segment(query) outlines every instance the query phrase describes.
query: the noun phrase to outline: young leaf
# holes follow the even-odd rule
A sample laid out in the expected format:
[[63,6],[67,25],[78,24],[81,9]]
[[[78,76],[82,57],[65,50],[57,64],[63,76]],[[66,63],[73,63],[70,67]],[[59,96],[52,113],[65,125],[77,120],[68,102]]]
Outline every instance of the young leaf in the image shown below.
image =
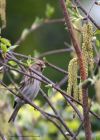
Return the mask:
[[49,84],[44,87],[48,88],[48,96],[49,96],[53,93],[53,89],[51,84]]
[[36,20],[35,18],[34,24],[41,24],[43,22],[43,18],[36,17]]
[[27,28],[23,30],[21,38],[22,40],[28,35],[29,31]]
[[14,61],[9,61],[8,63],[12,66],[17,66],[17,63]]
[[100,30],[99,29],[95,31],[94,34],[95,35],[100,35]]
[[97,47],[100,48],[100,42],[97,38],[96,43]]
[[9,47],[11,46],[11,44],[9,40],[5,38],[0,38],[0,41],[4,44]]
[[19,46],[20,45],[12,45],[14,46],[10,46],[8,49],[8,51],[13,50]]
[[38,58],[40,54],[37,50],[34,50],[34,52],[33,56],[36,58]]
[[48,90],[48,96],[51,96],[53,92],[53,91],[52,87],[49,87]]
[[53,7],[49,4],[46,5],[46,10],[45,14],[47,18],[51,18],[54,13],[55,10],[54,7]]
[[27,61],[28,66],[30,66],[32,64],[31,55],[29,55]]
[[1,44],[1,51],[2,49],[3,53],[6,53],[8,50],[6,45],[2,43]]

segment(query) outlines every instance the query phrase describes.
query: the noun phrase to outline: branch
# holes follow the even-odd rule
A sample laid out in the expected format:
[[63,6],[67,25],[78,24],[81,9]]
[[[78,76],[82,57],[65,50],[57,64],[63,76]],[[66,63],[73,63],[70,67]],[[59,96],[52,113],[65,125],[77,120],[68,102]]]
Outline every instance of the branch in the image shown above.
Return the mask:
[[86,16],[88,15],[88,17],[95,26],[99,29],[100,29],[100,27],[90,15],[87,14],[87,12],[83,7],[80,1],[81,0],[74,0],[75,2],[81,10]]
[[[52,119],[51,120],[51,117],[54,118],[58,119],[58,116],[54,115],[51,114],[44,111],[37,106],[33,103],[29,100],[31,99],[29,99],[24,95],[20,92],[20,96],[19,94],[17,94],[9,88],[8,89],[7,85],[5,85],[0,79],[0,84],[3,86],[14,95],[20,98],[36,109],[45,117],[51,121],[52,120],[52,122],[56,125],[57,129],[58,127],[59,129],[66,139],[67,139],[67,138],[64,132],[63,131],[56,122]],[[69,129],[68,133],[69,131],[69,135],[70,133],[73,137],[74,135]],[[5,140],[4,138],[3,140]],[[17,91],[18,91],[18,90],[17,89]]]
[[0,130],[0,136],[2,140],[8,140],[6,138]]
[[8,88],[6,84],[2,83],[4,82],[0,80],[0,84],[3,86],[10,92],[14,95],[20,98],[26,102],[37,110],[43,115],[46,116],[44,115],[49,115],[51,117],[56,118],[58,117],[54,115],[46,112],[41,109],[36,105],[29,100],[31,99],[29,99],[24,95],[20,92],[20,94],[16,94],[12,89]]
[[[54,88],[60,92],[62,96],[66,99],[67,102],[72,106],[73,109],[76,111],[76,113],[77,113],[80,119],[82,120],[82,118],[81,115],[79,113],[78,109],[77,110],[73,102],[71,100],[65,97],[65,95],[63,94],[63,91],[60,88],[57,87],[54,82],[54,83],[50,80],[48,78],[36,71],[35,69],[29,68],[32,72],[39,76],[43,79],[42,82],[44,82],[45,84],[51,84],[53,88]],[[16,59],[14,58],[12,60],[15,61],[17,63],[22,65],[24,65]],[[71,96],[68,95],[67,96],[71,97],[71,99],[77,101]],[[35,78],[40,81],[39,78]],[[15,70],[12,68],[12,70]],[[31,77],[34,77],[34,76],[31,76]],[[7,66],[9,68],[9,66]],[[17,70],[18,71],[18,70]],[[23,73],[24,74],[24,73]],[[28,75],[28,74],[27,74]],[[43,81],[44,80],[44,81]],[[66,94],[66,93],[65,93]]]
[[28,28],[24,29],[21,35],[15,44],[19,45],[22,41],[24,41],[29,34],[37,29],[45,24],[59,23],[65,22],[64,21],[64,19],[54,19],[50,20],[46,19],[40,23],[33,23],[30,28]]
[[[44,97],[54,112],[56,116],[56,119],[60,121],[63,126],[65,127],[66,131],[68,131],[70,135],[74,135],[72,131],[71,133],[71,131],[68,127],[64,122],[62,118],[61,116],[60,118],[60,116],[56,110],[53,106],[52,104],[46,95],[43,91],[44,90],[40,89],[41,92],[43,97]],[[7,71],[7,75],[8,74],[10,80],[15,87],[16,91],[18,92],[19,90],[19,94],[20,93],[19,89],[16,87],[15,83],[12,78],[9,74]],[[60,127],[60,132],[62,130],[63,131]],[[46,117],[48,118],[47,115]]]
[[73,136],[75,134],[72,132],[71,131],[65,123],[62,118],[62,116],[60,116],[60,115],[54,107],[46,95],[42,89],[40,89],[42,95],[46,100],[54,112],[57,117],[57,118],[65,128],[67,131],[68,133],[69,131],[70,136]]
[[[7,67],[9,70],[13,70],[23,74],[32,78],[34,78],[44,83],[44,84],[51,84],[53,88],[60,92],[61,95],[66,99],[66,100],[72,107],[76,112],[81,120],[82,120],[82,118],[81,115],[79,113],[78,109],[76,109],[76,107],[73,102],[69,98],[71,98],[73,101],[79,102],[76,100],[73,97],[66,94],[66,92],[63,91],[60,88],[57,87],[56,84],[53,83],[53,82],[35,70],[30,68],[31,71],[36,74],[42,78],[42,80],[38,78],[36,78],[37,77],[27,74],[19,70],[16,70],[16,69],[12,68],[9,66],[8,65],[4,64],[5,66],[7,66]],[[67,96],[67,97],[66,97]],[[69,98],[68,98],[69,97]]]
[[[60,89],[57,85],[47,78],[39,73],[37,73],[37,71],[32,69],[34,73],[41,77],[43,79],[41,80],[38,78],[34,76],[27,74],[24,72],[23,71],[12,68],[8,65],[6,64],[0,63],[1,64],[5,66],[10,70],[13,70],[18,72],[29,77],[34,78],[44,83],[45,84],[51,84],[53,88],[57,90],[59,92],[60,92],[61,95],[69,102],[73,101],[82,106],[83,108],[83,105],[78,101],[71,96],[67,94],[66,93],[66,92]],[[94,112],[90,111],[90,113],[96,117],[96,118],[100,120],[100,117],[96,114]],[[22,65],[24,65],[19,62],[18,63]],[[74,107],[73,109],[75,110]]]
[[[44,63],[48,66],[49,66],[54,69],[65,74],[67,74],[69,73],[61,68],[59,68],[59,67],[54,65],[47,61]],[[30,58],[28,56],[21,54],[13,52],[10,53],[15,54],[13,55],[18,56],[26,59]],[[30,57],[32,60],[36,60],[37,58]]]
[[74,51],[73,48],[68,48],[64,49],[60,49],[48,51],[43,53],[39,55],[39,58],[43,58],[42,57],[54,54],[59,54],[67,52],[71,52]]
[[79,127],[75,135],[71,140],[75,140],[75,139],[78,135],[79,134],[81,129],[83,125],[83,120]]
[[60,131],[62,133],[66,140],[68,140],[68,139],[64,131],[62,130],[60,125],[59,125],[53,120],[49,117],[47,115],[47,119],[51,121]]
[[[80,69],[80,73],[82,81],[86,80],[87,79],[86,74],[86,72],[83,59],[82,53],[79,45],[76,38],[75,34],[74,29],[70,20],[70,19],[67,8],[66,7],[65,2],[64,0],[60,0],[60,2],[64,16],[65,20],[65,22],[69,30],[71,37],[72,42],[78,58]],[[84,128],[85,132],[86,140],[92,140],[91,135],[91,125],[89,116],[89,112],[88,99],[88,93],[87,89],[83,88],[82,87],[83,102],[83,107],[84,123]]]

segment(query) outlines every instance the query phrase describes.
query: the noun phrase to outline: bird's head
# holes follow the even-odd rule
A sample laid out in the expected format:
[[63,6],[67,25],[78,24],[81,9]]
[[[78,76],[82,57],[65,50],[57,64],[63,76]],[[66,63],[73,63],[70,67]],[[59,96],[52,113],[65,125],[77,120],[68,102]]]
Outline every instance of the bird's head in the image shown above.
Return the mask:
[[42,72],[43,70],[46,66],[44,61],[42,60],[36,60],[35,63],[37,66],[38,68],[39,66]]

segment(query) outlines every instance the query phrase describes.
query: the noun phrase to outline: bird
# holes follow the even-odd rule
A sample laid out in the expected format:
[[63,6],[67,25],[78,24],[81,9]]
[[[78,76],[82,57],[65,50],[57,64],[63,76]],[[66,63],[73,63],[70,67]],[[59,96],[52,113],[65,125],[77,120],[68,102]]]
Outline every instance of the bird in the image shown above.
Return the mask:
[[[38,80],[34,78],[30,77],[26,75],[24,75],[22,81],[20,82],[19,95],[21,92],[21,94],[26,96],[26,97],[32,101],[34,99],[35,99],[39,92],[41,84],[41,81],[38,81],[41,80],[42,78],[33,72],[32,69],[34,69],[41,74],[42,74],[43,69],[45,68],[45,64],[44,61],[40,60],[36,60],[36,62],[29,67],[26,72],[26,74],[29,74],[31,76],[33,76],[37,78],[40,80]],[[23,105],[27,103],[28,102],[26,102],[22,99],[18,97],[15,98],[14,107],[13,105],[14,110],[8,122],[14,122],[18,112]]]

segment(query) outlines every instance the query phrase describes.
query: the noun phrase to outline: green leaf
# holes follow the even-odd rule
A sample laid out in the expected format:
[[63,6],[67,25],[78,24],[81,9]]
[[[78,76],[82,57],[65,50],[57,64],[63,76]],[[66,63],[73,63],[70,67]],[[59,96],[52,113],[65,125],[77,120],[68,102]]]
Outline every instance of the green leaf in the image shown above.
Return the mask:
[[28,35],[29,31],[30,30],[26,28],[26,29],[23,30],[21,37],[22,40]]
[[36,58],[38,58],[40,54],[37,50],[34,50],[34,52],[33,56]]
[[94,34],[95,35],[96,35],[100,34],[100,30],[96,30]]
[[44,62],[47,61],[45,56],[44,58],[43,56],[43,60]]
[[45,86],[47,88],[52,87],[52,84],[49,84]]
[[35,22],[34,20],[34,24],[39,24],[43,23],[43,18],[36,17]]
[[17,63],[14,61],[9,61],[8,63],[12,66],[17,66]]
[[6,45],[2,43],[1,44],[1,51],[2,49],[3,53],[6,53],[8,50]]
[[8,50],[11,51],[9,50],[13,50],[19,46],[20,45],[12,45],[14,46],[10,46]]
[[27,61],[28,66],[30,66],[32,64],[31,55],[29,55]]
[[96,41],[97,48],[98,46],[100,49],[100,42],[97,38]]
[[45,14],[47,18],[51,18],[54,13],[55,10],[54,7],[52,7],[49,3],[48,5],[47,3],[46,8]]
[[53,92],[53,91],[52,87],[49,87],[48,92],[48,96],[51,96]]
[[48,88],[48,96],[51,96],[53,92],[52,84],[49,84],[44,87]]
[[11,46],[11,44],[9,40],[5,38],[0,38],[1,43],[2,43],[9,47]]

